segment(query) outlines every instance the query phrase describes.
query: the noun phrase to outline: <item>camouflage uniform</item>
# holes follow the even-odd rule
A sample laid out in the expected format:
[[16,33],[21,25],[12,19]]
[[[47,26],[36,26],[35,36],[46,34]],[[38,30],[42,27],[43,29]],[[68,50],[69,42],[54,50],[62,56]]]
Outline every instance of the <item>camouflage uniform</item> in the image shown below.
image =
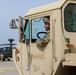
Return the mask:
[[49,41],[50,43],[50,32],[48,32],[43,38],[36,40],[36,45],[40,47],[43,47],[47,45],[48,43]]

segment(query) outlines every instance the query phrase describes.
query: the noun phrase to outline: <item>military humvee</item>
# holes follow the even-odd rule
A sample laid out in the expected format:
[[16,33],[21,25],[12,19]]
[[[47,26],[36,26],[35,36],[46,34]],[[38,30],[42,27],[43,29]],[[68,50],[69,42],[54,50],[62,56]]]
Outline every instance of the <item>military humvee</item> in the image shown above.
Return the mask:
[[[13,60],[20,74],[21,75],[75,75],[76,73],[76,0],[58,0],[57,2],[51,3],[38,7],[30,9],[23,18],[19,16],[18,19],[12,19],[10,23],[10,28],[14,29],[18,29],[19,35],[18,41],[16,49],[13,50]],[[38,38],[42,38],[45,34],[42,33],[45,32],[46,32],[44,28],[43,17],[46,16],[50,16],[50,41],[46,46],[42,47],[37,47],[35,42]],[[16,20],[18,23],[18,25],[16,25]]]

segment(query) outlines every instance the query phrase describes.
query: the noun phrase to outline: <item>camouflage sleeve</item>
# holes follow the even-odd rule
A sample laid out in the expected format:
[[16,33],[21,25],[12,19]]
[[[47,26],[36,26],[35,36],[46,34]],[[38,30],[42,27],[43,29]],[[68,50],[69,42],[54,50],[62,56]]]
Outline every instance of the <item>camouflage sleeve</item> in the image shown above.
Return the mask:
[[47,45],[48,43],[49,41],[50,43],[50,33],[48,33],[41,39],[36,40],[36,45],[42,47]]

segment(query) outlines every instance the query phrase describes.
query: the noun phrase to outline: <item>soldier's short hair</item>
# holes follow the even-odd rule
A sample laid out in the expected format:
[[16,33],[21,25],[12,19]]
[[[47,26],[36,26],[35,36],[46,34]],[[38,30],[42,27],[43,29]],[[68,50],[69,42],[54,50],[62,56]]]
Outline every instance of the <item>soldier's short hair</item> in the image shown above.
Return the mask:
[[50,16],[45,16],[43,19],[43,21],[50,24]]

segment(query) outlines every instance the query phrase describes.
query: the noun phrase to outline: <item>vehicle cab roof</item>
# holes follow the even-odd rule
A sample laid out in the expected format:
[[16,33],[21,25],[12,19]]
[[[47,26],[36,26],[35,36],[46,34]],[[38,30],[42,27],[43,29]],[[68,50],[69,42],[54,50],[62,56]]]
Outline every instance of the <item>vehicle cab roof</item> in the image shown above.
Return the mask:
[[44,5],[30,9],[26,14],[25,16],[27,16],[39,13],[48,11],[60,8],[65,2],[67,0],[58,0],[58,1]]

